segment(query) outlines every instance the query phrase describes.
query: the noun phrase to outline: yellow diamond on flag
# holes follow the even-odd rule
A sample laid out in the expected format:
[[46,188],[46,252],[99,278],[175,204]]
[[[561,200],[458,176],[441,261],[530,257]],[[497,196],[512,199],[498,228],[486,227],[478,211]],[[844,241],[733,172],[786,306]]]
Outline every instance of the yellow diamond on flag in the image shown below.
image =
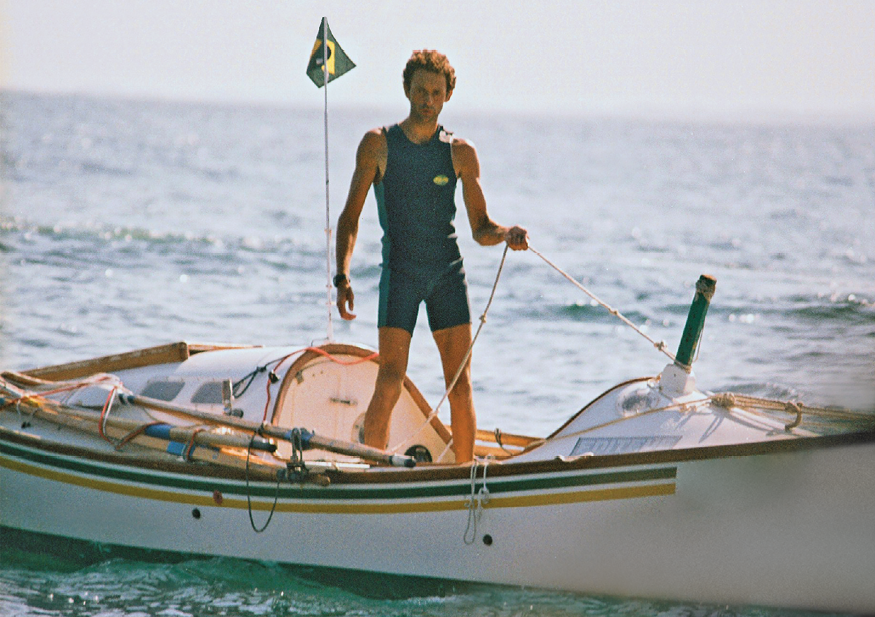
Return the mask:
[[[323,18],[310,58],[306,73],[319,88],[325,85],[325,67],[327,67],[328,78],[329,82],[351,70],[355,65],[335,40],[327,23],[327,19]],[[327,39],[327,51],[323,44],[323,39]],[[327,61],[324,68],[323,63],[327,56]]]
[[[331,75],[335,75],[335,42],[329,40],[328,43],[327,63],[328,73]],[[321,69],[323,61],[322,46],[322,39],[317,39],[310,57],[314,58],[317,66]]]

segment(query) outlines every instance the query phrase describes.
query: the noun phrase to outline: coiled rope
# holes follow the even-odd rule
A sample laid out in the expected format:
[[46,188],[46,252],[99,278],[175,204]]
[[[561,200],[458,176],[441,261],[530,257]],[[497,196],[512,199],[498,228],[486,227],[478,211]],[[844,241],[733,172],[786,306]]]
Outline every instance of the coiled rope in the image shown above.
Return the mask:
[[486,482],[487,482],[487,471],[490,460],[488,458],[482,462],[482,484],[479,490],[476,490],[477,474],[479,463],[476,459],[471,467],[470,479],[471,485],[470,496],[465,505],[468,510],[468,516],[466,529],[463,535],[463,540],[466,545],[471,545],[476,541],[477,531],[477,526],[482,516],[485,505],[489,503],[490,497]]

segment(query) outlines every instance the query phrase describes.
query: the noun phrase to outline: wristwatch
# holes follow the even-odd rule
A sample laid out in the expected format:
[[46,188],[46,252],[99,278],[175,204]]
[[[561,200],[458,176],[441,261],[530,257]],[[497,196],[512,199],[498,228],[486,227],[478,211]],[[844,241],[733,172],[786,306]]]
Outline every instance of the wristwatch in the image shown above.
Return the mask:
[[333,277],[333,283],[335,287],[339,287],[340,284],[344,282],[349,283],[349,277],[343,273],[339,273]]

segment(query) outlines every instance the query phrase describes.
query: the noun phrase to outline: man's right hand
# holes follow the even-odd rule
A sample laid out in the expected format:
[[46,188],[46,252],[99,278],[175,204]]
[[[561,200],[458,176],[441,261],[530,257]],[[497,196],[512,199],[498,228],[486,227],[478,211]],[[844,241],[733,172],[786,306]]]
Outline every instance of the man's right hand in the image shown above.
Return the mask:
[[351,312],[354,308],[354,294],[349,281],[340,284],[337,289],[337,305],[341,318],[345,320],[352,320],[356,318],[355,314]]

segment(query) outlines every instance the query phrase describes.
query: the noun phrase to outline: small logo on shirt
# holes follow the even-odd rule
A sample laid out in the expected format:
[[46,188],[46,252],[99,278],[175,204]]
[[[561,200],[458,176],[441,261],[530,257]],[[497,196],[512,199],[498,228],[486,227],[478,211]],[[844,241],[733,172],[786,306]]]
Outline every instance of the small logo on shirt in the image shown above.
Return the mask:
[[439,186],[444,186],[449,183],[449,178],[445,175],[437,175],[433,180],[434,183]]

